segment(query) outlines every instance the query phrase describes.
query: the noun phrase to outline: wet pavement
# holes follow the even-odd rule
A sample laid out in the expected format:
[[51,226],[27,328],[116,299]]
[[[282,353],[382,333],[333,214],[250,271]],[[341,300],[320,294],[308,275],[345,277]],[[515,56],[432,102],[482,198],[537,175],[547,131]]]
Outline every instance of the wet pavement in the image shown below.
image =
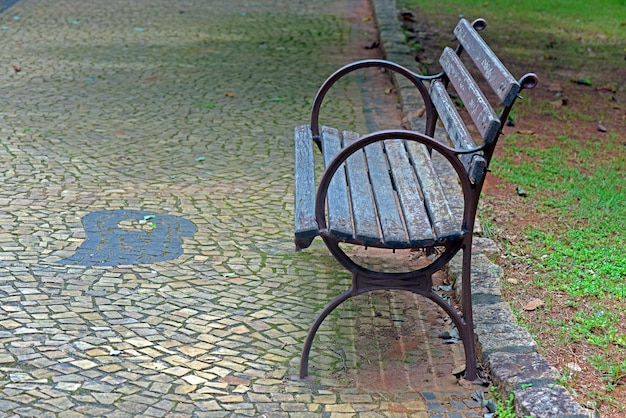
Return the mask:
[[[347,288],[350,278],[318,241],[304,253],[293,251],[293,127],[306,121],[312,99],[321,81],[339,66],[372,53],[362,46],[377,38],[366,0],[319,1],[149,1],[23,0],[0,3],[0,165],[0,416],[129,416],[409,417],[482,417],[482,410],[470,396],[478,387],[459,386],[450,371],[463,360],[461,346],[445,344],[437,335],[450,326],[430,302],[395,292],[374,293],[349,300],[324,322],[313,345],[310,362],[312,381],[295,381],[302,343],[316,314],[327,301]],[[337,87],[325,113],[328,123],[362,131],[380,121],[364,110],[364,92],[380,96],[383,108],[396,109],[379,72],[351,78]]]

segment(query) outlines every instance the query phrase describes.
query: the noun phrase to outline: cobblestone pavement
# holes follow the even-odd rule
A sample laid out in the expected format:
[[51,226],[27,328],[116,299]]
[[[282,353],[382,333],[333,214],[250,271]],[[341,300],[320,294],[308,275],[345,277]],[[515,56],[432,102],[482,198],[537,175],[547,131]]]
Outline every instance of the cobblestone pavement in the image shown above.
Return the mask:
[[[340,307],[321,327],[311,353],[312,382],[293,381],[306,332],[322,305],[347,287],[349,278],[318,241],[307,252],[295,253],[292,240],[293,126],[306,121],[311,99],[322,80],[338,66],[359,57],[364,39],[375,40],[366,0],[168,1],[22,0],[0,13],[0,250],[0,416],[129,416],[402,417],[475,417],[483,415],[469,396],[476,388],[461,388],[450,372],[462,359],[461,349],[436,337],[447,326],[439,313],[424,301],[391,292],[361,296]],[[364,131],[362,91],[372,73],[339,85],[325,113],[330,121]]]

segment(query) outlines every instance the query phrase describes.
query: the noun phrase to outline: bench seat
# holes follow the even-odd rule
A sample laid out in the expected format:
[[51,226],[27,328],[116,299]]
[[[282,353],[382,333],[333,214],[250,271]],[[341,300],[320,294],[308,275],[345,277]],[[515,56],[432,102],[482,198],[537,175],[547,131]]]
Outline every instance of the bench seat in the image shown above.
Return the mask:
[[[454,210],[448,195],[458,196],[459,190],[446,190],[432,163],[430,154],[424,145],[409,141],[391,139],[371,144],[353,154],[336,174],[328,189],[328,234],[339,241],[366,246],[395,249],[422,248],[447,245],[462,238],[462,213]],[[302,125],[295,128],[296,165],[295,228],[296,244],[299,249],[307,248],[320,232],[315,212],[316,192],[313,141],[310,125]],[[326,168],[341,149],[353,143],[361,136],[357,133],[348,131],[340,132],[336,129],[324,126],[321,130],[321,140],[324,164]]]

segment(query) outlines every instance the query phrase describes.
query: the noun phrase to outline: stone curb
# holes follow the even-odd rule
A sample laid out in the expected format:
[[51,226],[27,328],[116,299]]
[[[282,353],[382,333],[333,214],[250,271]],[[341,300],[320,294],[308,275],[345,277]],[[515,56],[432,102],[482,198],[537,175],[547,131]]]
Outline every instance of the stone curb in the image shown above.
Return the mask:
[[[571,418],[584,418],[591,415],[575,401],[567,389],[557,383],[559,372],[537,353],[537,345],[528,332],[517,325],[510,306],[501,300],[501,285],[502,269],[489,260],[488,255],[494,254],[495,244],[487,239],[477,237],[475,244],[476,248],[472,266],[474,317],[479,360],[491,373],[491,378],[505,400],[514,393],[516,413],[520,416]],[[380,44],[387,59],[414,70],[416,64],[405,41],[400,22],[397,17],[396,0],[372,0],[375,17],[379,30]],[[410,129],[419,130],[423,122],[414,116],[423,105],[420,97],[411,83],[404,78],[393,73],[392,78],[400,97],[404,119]],[[460,295],[460,283],[454,280],[461,275],[461,254],[450,262],[449,271],[451,280],[459,285],[454,290]]]

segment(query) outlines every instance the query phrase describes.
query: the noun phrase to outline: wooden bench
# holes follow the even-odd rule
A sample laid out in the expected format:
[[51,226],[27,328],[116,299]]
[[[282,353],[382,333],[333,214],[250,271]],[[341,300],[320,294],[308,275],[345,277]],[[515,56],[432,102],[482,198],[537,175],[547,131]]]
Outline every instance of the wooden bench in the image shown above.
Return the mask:
[[[463,341],[466,361],[466,380],[476,380],[477,366],[472,314],[471,281],[471,255],[473,230],[480,193],[498,137],[521,90],[535,87],[538,78],[532,72],[516,80],[478,34],[487,24],[482,18],[471,23],[461,18],[454,31],[458,44],[454,49],[446,47],[439,59],[443,72],[424,77],[390,61],[380,60],[357,61],[338,70],[323,83],[314,101],[310,124],[295,127],[295,243],[298,250],[309,247],[315,237],[320,236],[339,263],[352,273],[352,286],[327,304],[312,325],[302,350],[299,379],[307,378],[309,354],[315,333],[326,316],[349,297],[376,290],[406,290],[425,296],[439,305],[452,319]],[[325,96],[333,84],[347,74],[366,67],[381,67],[407,77],[420,93],[425,105],[425,129],[423,133],[405,130],[386,130],[363,135],[319,125],[320,110]],[[376,271],[355,262],[345,250],[345,244],[392,249],[421,249],[435,256],[428,266],[408,271]],[[463,255],[461,280],[462,288],[460,313],[433,290],[432,275],[443,268],[462,249]],[[461,58],[464,53],[472,59],[474,73],[479,73],[493,91],[491,102],[486,97]],[[459,184],[452,188],[444,182],[434,159],[446,159]],[[322,152],[325,169],[316,188],[313,143]],[[434,139],[438,119],[444,127],[449,145]],[[460,109],[475,127],[465,123]],[[501,109],[497,114],[492,103],[496,101]],[[454,200],[462,202],[462,207],[455,208]],[[461,110],[455,103],[459,98],[462,102]]]

